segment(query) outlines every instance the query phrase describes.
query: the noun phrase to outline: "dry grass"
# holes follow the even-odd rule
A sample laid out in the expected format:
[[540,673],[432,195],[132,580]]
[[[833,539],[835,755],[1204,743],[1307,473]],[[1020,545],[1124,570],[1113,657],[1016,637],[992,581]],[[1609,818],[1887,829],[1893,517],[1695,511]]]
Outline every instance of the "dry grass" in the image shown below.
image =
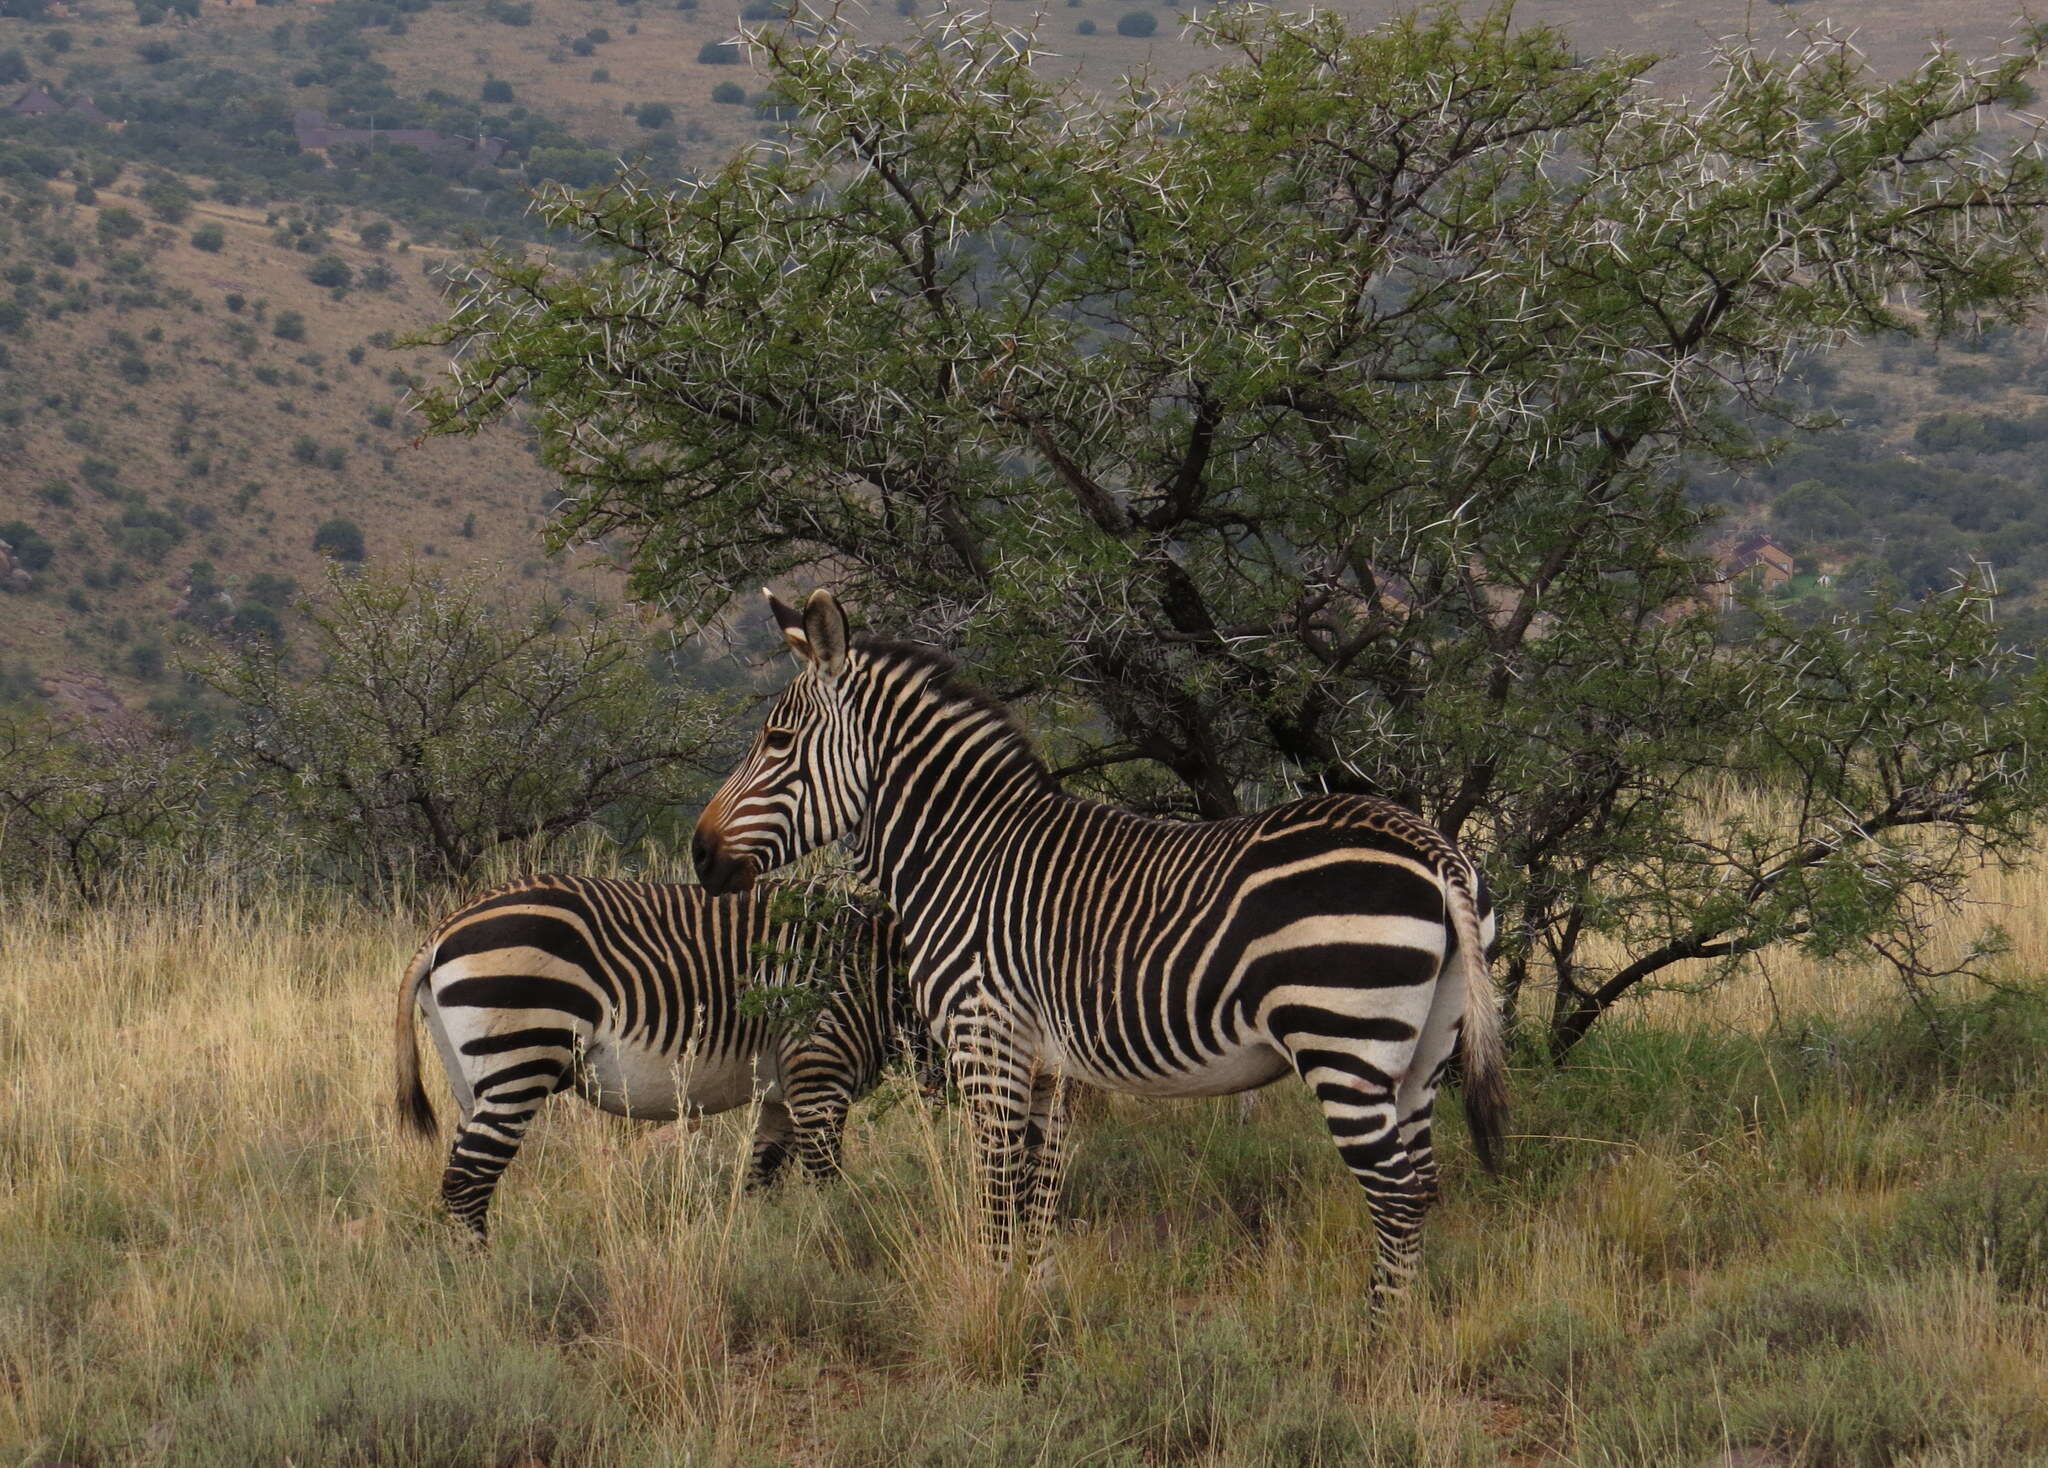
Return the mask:
[[[1431,1223],[1424,1289],[1394,1337],[1366,1334],[1368,1218],[1303,1098],[1276,1087],[1244,1123],[1234,1103],[1100,1104],[1083,1127],[1050,1285],[1001,1284],[978,1264],[959,1124],[904,1100],[858,1109],[844,1185],[741,1197],[742,1118],[691,1131],[638,1129],[564,1101],[549,1110],[501,1190],[494,1251],[470,1256],[430,1212],[439,1154],[400,1141],[386,1120],[388,1006],[419,917],[288,891],[236,903],[168,886],[90,913],[19,895],[0,904],[0,1457],[102,1464],[834,1464],[1985,1464],[2048,1460],[2048,1005],[2021,997],[1960,1011],[1961,1047],[1870,1012],[1884,1007],[1848,976],[1777,977],[1780,1002],[1835,1006],[1757,1033],[1770,1011],[1726,997],[1615,1024],[1562,1072],[1521,1072],[1514,1171],[1502,1181],[1477,1177],[1452,1130],[1448,1202]],[[2040,878],[2015,876],[1991,890],[2024,904]]]

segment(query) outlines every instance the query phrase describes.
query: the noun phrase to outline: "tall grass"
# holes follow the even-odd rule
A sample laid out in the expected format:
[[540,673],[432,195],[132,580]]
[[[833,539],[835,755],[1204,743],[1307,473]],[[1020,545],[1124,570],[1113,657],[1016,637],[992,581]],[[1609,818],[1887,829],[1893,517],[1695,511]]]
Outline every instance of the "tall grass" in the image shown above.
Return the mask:
[[94,911],[20,897],[0,909],[0,1463],[337,1465],[800,1464],[1999,1464],[2048,1461],[2048,1006],[2037,990],[1950,1004],[1936,1032],[1854,976],[1777,972],[1778,1006],[1667,997],[1593,1035],[1566,1069],[1518,1072],[1513,1169],[1498,1181],[1478,1176],[1451,1124],[1446,1203],[1430,1220],[1421,1286],[1395,1331],[1367,1334],[1370,1223],[1306,1098],[1276,1087],[1243,1119],[1235,1102],[1094,1102],[1081,1123],[1050,1280],[995,1281],[976,1255],[972,1184],[959,1117],[932,1113],[900,1086],[855,1111],[845,1183],[742,1196],[746,1118],[660,1129],[621,1123],[566,1099],[547,1110],[499,1194],[492,1252],[472,1256],[431,1210],[440,1152],[401,1140],[387,1121],[389,1009],[420,915],[289,889],[237,899],[167,884]]

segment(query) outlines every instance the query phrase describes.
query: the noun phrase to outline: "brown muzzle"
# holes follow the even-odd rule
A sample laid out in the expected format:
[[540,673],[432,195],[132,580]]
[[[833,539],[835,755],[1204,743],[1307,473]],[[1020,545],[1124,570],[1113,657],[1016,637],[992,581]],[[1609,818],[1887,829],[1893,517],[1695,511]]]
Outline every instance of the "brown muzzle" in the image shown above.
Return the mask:
[[715,896],[747,890],[753,885],[756,875],[755,863],[748,857],[731,857],[725,854],[722,842],[715,836],[707,836],[700,827],[692,842],[693,863],[703,888]]

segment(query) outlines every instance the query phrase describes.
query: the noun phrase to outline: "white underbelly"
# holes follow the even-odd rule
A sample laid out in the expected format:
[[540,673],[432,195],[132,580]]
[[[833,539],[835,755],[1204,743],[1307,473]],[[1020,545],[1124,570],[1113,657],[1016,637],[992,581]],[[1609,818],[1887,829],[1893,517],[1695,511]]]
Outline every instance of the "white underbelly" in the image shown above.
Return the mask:
[[1248,1041],[1177,1073],[1160,1076],[1116,1074],[1090,1062],[1089,1058],[1055,1042],[1041,1045],[1042,1062],[1054,1072],[1108,1091],[1155,1097],[1200,1097],[1232,1094],[1261,1087],[1289,1073],[1292,1068],[1287,1058],[1262,1041]]
[[583,1051],[577,1073],[577,1089],[589,1102],[612,1114],[650,1120],[673,1120],[685,1114],[709,1115],[737,1108],[758,1096],[780,1098],[771,1060],[766,1055],[720,1056],[679,1055],[643,1046],[599,1038]]

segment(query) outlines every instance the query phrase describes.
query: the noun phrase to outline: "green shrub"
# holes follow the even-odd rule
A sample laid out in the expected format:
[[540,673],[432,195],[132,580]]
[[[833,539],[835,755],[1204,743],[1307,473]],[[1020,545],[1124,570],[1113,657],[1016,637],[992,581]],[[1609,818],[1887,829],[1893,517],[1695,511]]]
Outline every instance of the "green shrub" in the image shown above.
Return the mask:
[[14,561],[24,569],[33,572],[47,568],[55,554],[55,549],[49,541],[24,521],[16,519],[0,523],[0,540],[12,547]]
[[340,561],[359,562],[365,557],[365,544],[361,529],[355,522],[344,517],[335,517],[326,521],[317,529],[313,538],[312,547],[316,552]]
[[643,129],[656,130],[670,126],[674,118],[673,108],[668,104],[660,102],[642,102],[634,111],[635,122]]
[[743,59],[741,46],[734,42],[710,42],[701,47],[696,60],[701,64],[710,65],[738,65]]
[[498,78],[490,78],[485,81],[481,89],[481,100],[486,103],[501,104],[510,104],[514,99],[514,90],[509,82]]
[[100,212],[95,229],[103,243],[132,239],[143,232],[144,226],[143,221],[129,209],[118,205],[107,207]]
[[304,341],[306,333],[305,321],[301,312],[287,309],[279,312],[273,324],[273,336],[288,341]]
[[711,99],[714,103],[726,105],[744,105],[748,99],[746,89],[739,83],[732,81],[723,81],[712,90]]
[[307,280],[323,288],[346,289],[354,280],[353,271],[340,256],[327,254],[319,257],[306,271]]
[[190,237],[190,242],[195,248],[210,253],[218,253],[224,248],[225,240],[224,230],[219,224],[209,222],[196,229]]
[[1127,12],[1120,16],[1116,24],[1116,33],[1128,37],[1140,38],[1152,36],[1157,28],[1157,19],[1151,12],[1134,10]]

